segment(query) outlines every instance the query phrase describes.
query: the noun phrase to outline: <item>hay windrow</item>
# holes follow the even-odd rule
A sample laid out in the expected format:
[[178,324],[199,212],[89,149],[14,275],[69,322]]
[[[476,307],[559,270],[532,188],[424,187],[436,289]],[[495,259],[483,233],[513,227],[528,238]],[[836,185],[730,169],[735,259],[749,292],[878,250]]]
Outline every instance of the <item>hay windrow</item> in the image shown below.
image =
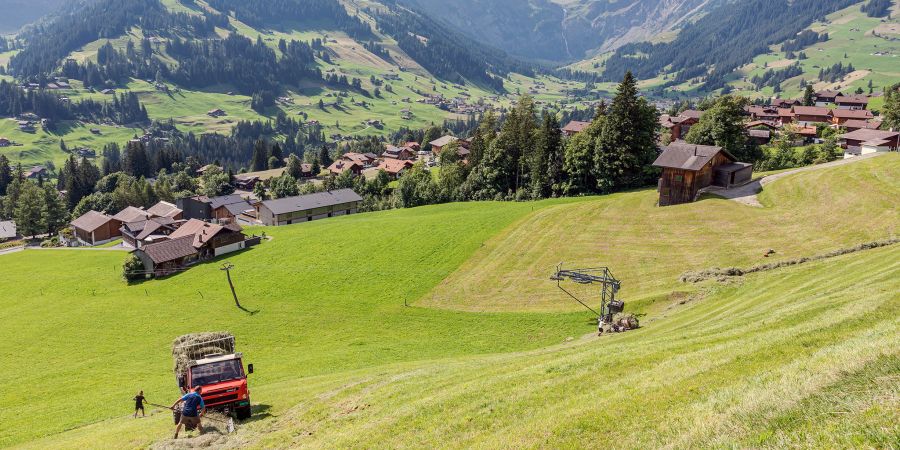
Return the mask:
[[682,274],[679,279],[684,283],[696,283],[712,279],[721,282],[727,281],[733,277],[740,277],[748,274],[778,269],[779,268],[802,264],[808,262],[826,259],[860,251],[883,247],[895,244],[900,242],[900,238],[892,238],[887,240],[875,241],[861,244],[851,247],[836,250],[822,254],[810,257],[803,257],[792,259],[757,265],[744,269],[736,267],[706,269],[698,271],[689,271]]

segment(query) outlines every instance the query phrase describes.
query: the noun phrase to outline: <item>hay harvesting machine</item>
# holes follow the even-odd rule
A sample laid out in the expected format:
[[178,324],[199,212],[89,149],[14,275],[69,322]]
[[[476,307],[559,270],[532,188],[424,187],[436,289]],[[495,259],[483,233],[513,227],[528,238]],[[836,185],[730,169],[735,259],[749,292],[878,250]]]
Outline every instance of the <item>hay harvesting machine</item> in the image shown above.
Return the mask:
[[[578,269],[563,269],[561,262],[550,279],[557,282],[558,288],[597,316],[598,324],[598,333],[602,334],[606,330],[618,331],[618,325],[613,323],[614,314],[623,312],[625,303],[615,298],[621,286],[620,281],[614,277],[608,267],[602,267]],[[567,280],[584,285],[600,284],[600,313],[589,306],[583,301],[563,287],[562,282]]]
[[246,375],[253,374],[253,364],[248,364],[245,373],[242,361],[242,353],[235,351],[235,337],[228,333],[199,333],[182,336],[175,341],[172,352],[175,360],[175,377],[182,394],[192,390],[198,386],[202,387],[201,395],[207,408],[221,411],[227,415],[233,415],[239,420],[247,419],[251,415],[250,392]]

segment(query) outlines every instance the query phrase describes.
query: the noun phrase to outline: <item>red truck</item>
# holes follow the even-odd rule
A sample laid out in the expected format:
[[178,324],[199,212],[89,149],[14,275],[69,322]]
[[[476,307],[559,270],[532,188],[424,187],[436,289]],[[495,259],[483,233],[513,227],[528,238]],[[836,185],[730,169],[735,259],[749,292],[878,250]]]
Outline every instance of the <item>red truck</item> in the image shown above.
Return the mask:
[[242,361],[242,353],[235,352],[235,343],[233,335],[226,333],[200,333],[182,336],[173,343],[173,356],[175,360],[175,373],[177,382],[183,393],[200,386],[202,387],[202,397],[207,408],[222,411],[227,415],[233,414],[239,421],[251,417],[250,393],[246,376],[253,373],[253,364],[248,364],[245,373]]

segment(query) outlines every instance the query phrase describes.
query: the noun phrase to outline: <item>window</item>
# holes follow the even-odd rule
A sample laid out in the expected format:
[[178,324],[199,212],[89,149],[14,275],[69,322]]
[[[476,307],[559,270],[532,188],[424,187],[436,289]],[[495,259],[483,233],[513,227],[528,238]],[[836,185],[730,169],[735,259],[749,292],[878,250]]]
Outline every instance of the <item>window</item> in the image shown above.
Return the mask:
[[683,180],[683,176],[681,175],[674,175],[673,177],[673,181],[678,182],[682,182]]

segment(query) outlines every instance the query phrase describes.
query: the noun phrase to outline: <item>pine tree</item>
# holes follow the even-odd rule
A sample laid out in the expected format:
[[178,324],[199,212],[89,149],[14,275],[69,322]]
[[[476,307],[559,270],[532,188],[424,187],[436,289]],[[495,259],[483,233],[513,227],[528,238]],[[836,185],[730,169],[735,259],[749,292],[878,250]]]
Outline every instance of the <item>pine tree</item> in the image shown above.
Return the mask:
[[698,124],[692,126],[685,139],[688,143],[703,145],[713,145],[721,147],[742,161],[753,160],[754,156],[747,154],[747,143],[746,132],[743,126],[743,116],[746,99],[733,96],[725,96],[718,99],[714,105],[704,113]]
[[262,171],[268,169],[268,161],[269,155],[268,146],[265,140],[259,139],[254,143],[253,154],[251,164],[252,171]]
[[7,192],[7,188],[13,179],[13,175],[8,158],[4,155],[0,154],[0,196],[4,196]]
[[33,236],[43,233],[47,228],[45,223],[42,218],[42,212],[45,202],[43,190],[39,188],[34,184],[30,182],[23,182],[14,209],[14,216],[18,231],[24,236]]
[[807,84],[804,91],[803,102],[804,106],[815,106],[815,95],[814,90],[812,85]]
[[544,198],[551,195],[553,186],[559,182],[559,174],[561,170],[561,148],[562,140],[560,127],[554,113],[544,112],[541,128],[538,131],[533,152],[530,163],[532,198]]
[[302,164],[299,158],[296,155],[292,154],[288,156],[288,158],[285,171],[291,176],[296,179],[302,178]]
[[610,106],[599,137],[596,143],[593,171],[599,191],[604,193],[623,188],[643,185],[651,177],[650,165],[656,156],[658,137],[658,111],[644,99],[638,96],[636,80],[630,72],[626,72],[625,76],[617,88],[617,92]]
[[68,212],[65,204],[55,189],[48,185],[43,187],[44,203],[41,212],[41,220],[45,228],[47,233],[52,234],[56,232],[66,224]]

